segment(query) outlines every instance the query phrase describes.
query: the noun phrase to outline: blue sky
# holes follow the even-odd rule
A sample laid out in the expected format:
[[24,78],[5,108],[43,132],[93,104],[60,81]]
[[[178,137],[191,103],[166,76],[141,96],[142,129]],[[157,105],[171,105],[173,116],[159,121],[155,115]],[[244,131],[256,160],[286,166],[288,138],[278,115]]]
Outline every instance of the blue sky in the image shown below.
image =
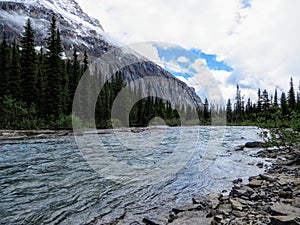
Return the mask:
[[251,7],[251,0],[242,0],[242,3],[244,8]]

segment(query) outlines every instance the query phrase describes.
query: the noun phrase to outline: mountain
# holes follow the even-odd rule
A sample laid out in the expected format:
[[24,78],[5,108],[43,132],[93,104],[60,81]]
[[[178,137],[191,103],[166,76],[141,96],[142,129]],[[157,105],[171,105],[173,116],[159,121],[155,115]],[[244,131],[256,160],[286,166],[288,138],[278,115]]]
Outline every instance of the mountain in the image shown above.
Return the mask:
[[[7,39],[11,44],[15,38],[19,42],[23,31],[23,27],[28,17],[31,19],[35,32],[36,46],[46,46],[45,40],[52,15],[56,16],[61,35],[62,43],[66,53],[66,57],[70,57],[75,47],[81,54],[86,50],[91,59],[95,59],[107,52],[114,50],[120,59],[129,65],[122,69],[123,75],[126,82],[146,77],[157,77],[165,78],[180,88],[173,88],[167,95],[171,95],[173,104],[180,104],[202,106],[202,101],[196,93],[194,89],[190,87],[156,64],[144,58],[133,51],[127,51],[117,48],[117,44],[107,36],[99,21],[88,16],[80,7],[76,1],[72,0],[0,0],[0,38],[5,31]],[[160,87],[154,86],[151,91],[156,94],[162,96],[166,95],[164,87]],[[181,98],[182,93],[179,92],[182,87],[191,99]],[[146,89],[142,95],[147,96]],[[142,86],[147,87],[146,83]]]

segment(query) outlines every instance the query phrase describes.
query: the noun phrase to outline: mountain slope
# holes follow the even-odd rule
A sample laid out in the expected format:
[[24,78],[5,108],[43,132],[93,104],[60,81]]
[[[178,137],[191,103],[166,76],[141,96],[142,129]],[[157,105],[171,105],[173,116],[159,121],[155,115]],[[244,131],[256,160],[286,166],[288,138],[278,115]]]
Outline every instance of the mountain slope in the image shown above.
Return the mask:
[[[87,51],[90,56],[90,59],[94,59],[111,50],[116,48],[117,44],[106,35],[99,21],[88,16],[74,0],[13,0],[9,1],[5,0],[0,0],[0,35],[2,36],[4,31],[10,44],[15,39],[20,40],[24,25],[27,18],[31,18],[36,37],[36,44],[39,46],[46,46],[45,39],[53,13],[57,18],[63,46],[68,57],[71,56],[74,48],[81,52]],[[123,69],[124,78],[128,82],[139,78],[148,76],[165,78],[175,83],[186,91],[192,100],[185,100],[179,97],[181,94],[175,90],[172,91],[172,101],[176,104],[184,103],[184,105],[190,104],[202,105],[201,99],[198,97],[193,88],[188,87],[185,83],[179,80],[159,66],[152,62],[148,61],[137,54],[120,50],[118,53],[121,60],[128,62],[138,62],[128,66]],[[151,91],[155,93],[163,92],[162,87],[156,87]],[[147,94],[145,89],[144,97]]]

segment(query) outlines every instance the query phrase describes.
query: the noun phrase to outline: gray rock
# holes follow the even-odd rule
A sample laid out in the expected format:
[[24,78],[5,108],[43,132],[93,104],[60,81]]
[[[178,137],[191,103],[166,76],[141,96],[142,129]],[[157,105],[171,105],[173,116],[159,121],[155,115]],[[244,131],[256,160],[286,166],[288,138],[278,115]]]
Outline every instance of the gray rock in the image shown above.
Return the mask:
[[245,196],[249,198],[251,195],[255,193],[255,191],[251,188],[247,186],[243,186],[240,188],[233,188],[230,193],[231,196],[239,196],[237,197]]
[[212,220],[211,218],[206,218],[206,216],[205,212],[201,211],[185,211],[187,212],[182,212],[178,214],[178,218],[176,219],[171,223],[168,224],[173,225],[186,225],[184,224],[193,225],[210,225]]
[[253,142],[247,142],[245,145],[246,148],[262,148],[264,143],[263,142],[255,141]]
[[243,210],[243,206],[239,201],[232,199],[230,199],[230,201],[232,209],[242,211]]
[[147,225],[160,225],[147,218],[144,218],[142,222]]
[[297,217],[293,215],[288,215],[290,216],[274,216],[269,219],[271,219],[271,223],[269,224],[276,225],[298,225],[300,224],[299,220],[300,222],[300,217]]
[[245,212],[240,211],[236,210],[233,210],[232,213],[234,216],[241,218],[246,216],[248,214]]
[[249,187],[253,188],[257,187],[261,187],[262,183],[262,180],[253,179],[249,182],[248,186],[249,184]]

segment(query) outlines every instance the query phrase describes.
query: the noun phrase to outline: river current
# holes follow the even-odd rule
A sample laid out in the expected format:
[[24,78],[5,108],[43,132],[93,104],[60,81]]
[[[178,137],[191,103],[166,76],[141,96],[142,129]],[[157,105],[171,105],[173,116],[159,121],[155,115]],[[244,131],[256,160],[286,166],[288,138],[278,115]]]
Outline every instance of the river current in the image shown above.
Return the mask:
[[231,187],[233,180],[239,177],[244,178],[264,172],[255,165],[264,160],[250,156],[258,150],[248,149],[241,151],[235,151],[236,147],[250,141],[261,140],[258,127],[154,127],[143,130],[138,129],[134,130],[125,129],[101,131],[97,134],[89,132],[84,140],[70,136],[47,139],[40,139],[5,141],[0,142],[0,224],[109,224],[115,220],[115,224],[128,224],[140,221],[145,217],[161,220],[162,216],[167,214],[172,208],[191,203],[192,197],[218,192]]

